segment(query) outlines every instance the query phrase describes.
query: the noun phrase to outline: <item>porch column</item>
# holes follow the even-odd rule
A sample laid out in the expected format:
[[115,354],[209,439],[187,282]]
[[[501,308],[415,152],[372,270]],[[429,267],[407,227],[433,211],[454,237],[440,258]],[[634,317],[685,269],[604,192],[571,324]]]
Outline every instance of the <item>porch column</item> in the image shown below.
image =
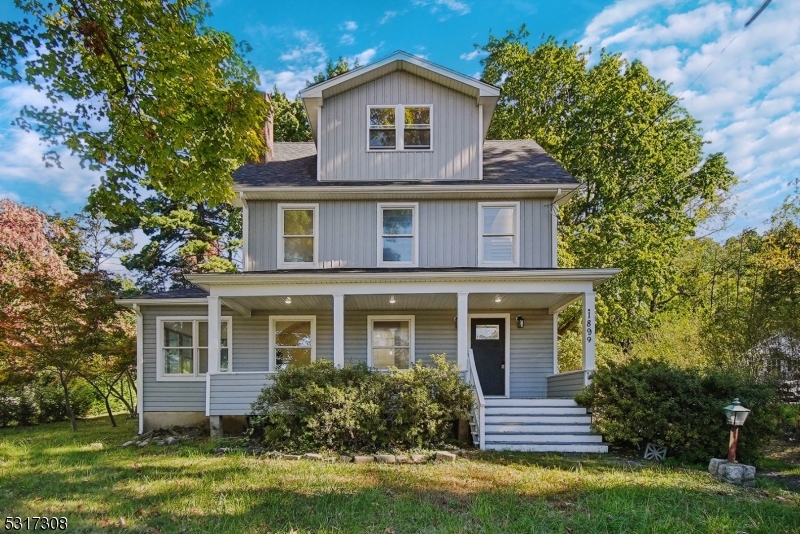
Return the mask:
[[457,358],[460,371],[466,371],[468,367],[469,328],[468,321],[468,301],[469,293],[465,292],[458,292],[457,315]]
[[583,370],[595,370],[595,337],[596,329],[595,306],[595,291],[583,292],[582,309],[582,320],[583,338],[582,342],[583,352]]
[[333,295],[333,336],[334,340],[333,355],[334,366],[338,368],[344,367],[344,295]]
[[219,369],[221,334],[220,328],[221,318],[221,304],[219,296],[208,296],[208,303],[208,373],[218,373]]

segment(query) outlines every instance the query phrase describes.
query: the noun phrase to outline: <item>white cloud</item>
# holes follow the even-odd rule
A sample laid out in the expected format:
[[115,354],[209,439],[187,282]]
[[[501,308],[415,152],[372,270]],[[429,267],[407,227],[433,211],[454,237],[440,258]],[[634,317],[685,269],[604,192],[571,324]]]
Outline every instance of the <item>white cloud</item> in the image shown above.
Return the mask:
[[462,60],[470,61],[486,54],[487,53],[482,50],[476,49],[471,52],[467,53],[464,53],[459,56]]
[[352,45],[355,41],[355,37],[351,34],[343,34],[340,39],[340,44],[345,45]]
[[355,31],[358,27],[357,23],[354,21],[347,21],[343,23],[343,25],[344,29],[348,31]]
[[379,24],[384,24],[399,14],[395,11],[385,11],[383,17],[379,20]]
[[369,63],[377,53],[377,48],[369,48],[354,56],[353,60],[358,62],[358,64],[363,66]]
[[279,56],[280,60],[286,62],[295,62],[299,60],[308,61],[308,60],[317,61],[323,60],[327,57],[324,48],[316,38],[306,30],[294,32],[295,39],[300,42],[299,46],[293,48]]
[[787,184],[800,175],[800,158],[797,154],[796,141],[800,136],[800,24],[800,2],[773,2],[748,29],[743,25],[761,4],[762,0],[714,0],[698,2],[691,0],[620,0],[605,9],[588,24],[580,44],[585,47],[605,47],[630,59],[641,59],[653,75],[672,84],[672,93],[682,97],[681,105],[702,122],[705,140],[710,142],[706,151],[723,151],[742,182],[732,196],[737,205],[738,217],[730,231],[735,232],[745,227],[761,227],[766,216],[792,190]]
[[465,15],[471,12],[469,5],[458,0],[413,0],[412,5],[422,8],[429,8],[430,13],[435,14],[440,14],[439,20],[442,21],[446,20],[452,15]]

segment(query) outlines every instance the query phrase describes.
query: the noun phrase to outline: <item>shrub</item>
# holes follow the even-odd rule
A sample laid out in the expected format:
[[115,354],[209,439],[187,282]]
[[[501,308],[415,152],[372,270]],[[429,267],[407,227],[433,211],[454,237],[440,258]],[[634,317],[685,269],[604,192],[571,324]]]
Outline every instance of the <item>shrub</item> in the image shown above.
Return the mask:
[[735,372],[718,370],[701,371],[695,368],[681,368],[662,360],[631,359],[623,363],[609,362],[598,367],[591,384],[576,396],[577,403],[591,408],[594,416],[593,427],[611,442],[639,447],[649,442],[669,447],[671,455],[688,462],[707,462],[711,457],[726,457],[730,430],[726,423],[722,409],[735,397],[739,397],[743,405],[752,411],[741,433],[736,458],[745,462],[756,462],[764,444],[776,432],[778,408],[774,389]]
[[418,363],[409,371],[380,372],[369,369],[364,364],[337,369],[328,361],[318,361],[306,366],[288,368],[277,373],[272,385],[264,388],[252,407],[264,429],[264,443],[271,448],[301,450],[384,450],[401,447],[418,447],[439,443],[447,438],[453,421],[466,418],[473,404],[472,390],[461,380],[457,365],[446,362],[444,355],[434,355],[434,367]]

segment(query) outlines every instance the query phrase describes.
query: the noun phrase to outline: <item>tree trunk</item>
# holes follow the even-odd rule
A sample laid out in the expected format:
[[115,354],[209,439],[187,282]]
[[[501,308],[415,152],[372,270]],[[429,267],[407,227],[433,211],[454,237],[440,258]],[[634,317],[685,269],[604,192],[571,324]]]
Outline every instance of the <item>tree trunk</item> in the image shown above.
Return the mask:
[[77,425],[75,416],[71,405],[69,391],[67,382],[64,377],[63,374],[59,373],[60,380],[64,393],[65,406],[68,416],[70,420],[72,430],[77,432]]
[[117,426],[109,401],[107,394],[104,398],[105,404],[112,428]]

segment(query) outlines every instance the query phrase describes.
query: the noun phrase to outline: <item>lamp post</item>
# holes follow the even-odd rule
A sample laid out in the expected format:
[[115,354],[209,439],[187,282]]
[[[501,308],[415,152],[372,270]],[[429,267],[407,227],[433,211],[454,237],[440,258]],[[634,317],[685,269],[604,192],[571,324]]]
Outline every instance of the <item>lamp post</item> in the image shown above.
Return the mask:
[[750,410],[741,406],[739,399],[735,398],[732,403],[723,409],[728,423],[731,427],[728,455],[727,459],[729,463],[736,463],[736,450],[738,443],[738,438],[739,428],[743,425],[749,414]]

